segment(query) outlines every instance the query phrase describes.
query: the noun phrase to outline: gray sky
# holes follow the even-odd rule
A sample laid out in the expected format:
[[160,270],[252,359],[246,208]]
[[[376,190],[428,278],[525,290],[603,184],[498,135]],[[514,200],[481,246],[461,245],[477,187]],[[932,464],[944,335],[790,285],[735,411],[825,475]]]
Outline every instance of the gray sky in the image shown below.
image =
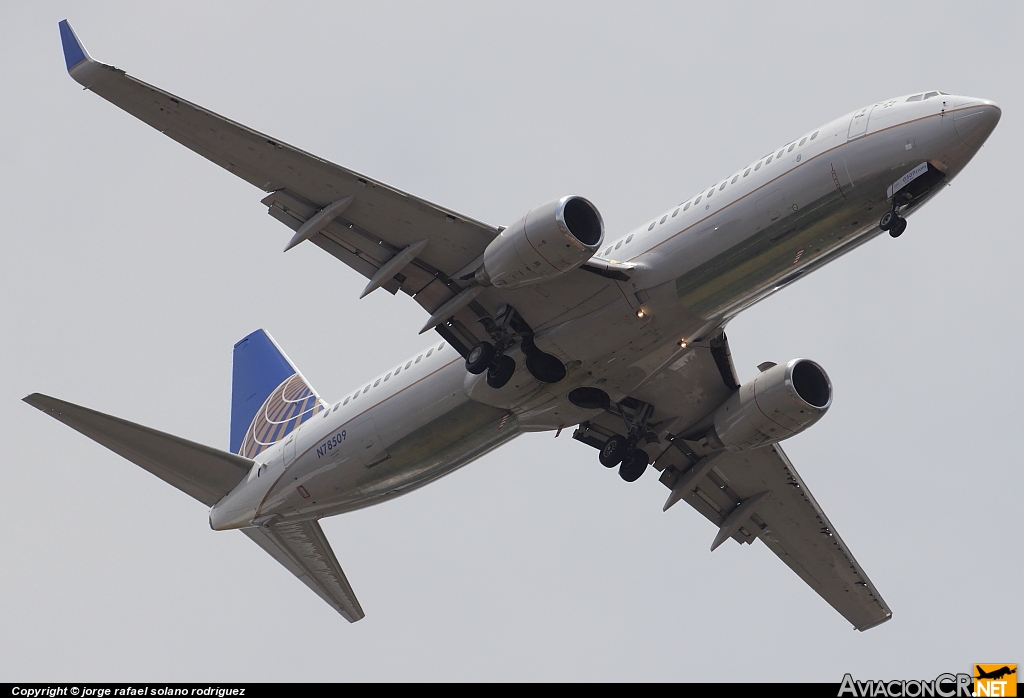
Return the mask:
[[[1024,662],[1021,625],[1020,454],[1022,243],[1019,220],[1023,43],[1016,3],[719,3],[484,3],[74,2],[11,3],[0,31],[3,106],[0,110],[0,188],[5,194],[0,261],[0,418],[13,428],[5,450],[6,530],[0,538],[0,680],[813,680],[931,677],[979,662]],[[598,464],[595,451],[562,435],[528,435],[407,498],[322,522],[368,616],[351,626],[240,533],[210,531],[205,507],[19,400],[37,390],[217,447],[227,446],[231,346],[257,326],[269,330],[328,401],[421,348],[422,311],[412,300],[380,292],[356,301],[365,280],[311,245],[280,254],[291,232],[265,214],[261,193],[77,86],[64,71],[56,22],[67,17],[95,58],[285,141],[481,220],[509,224],[533,205],[573,192],[596,202],[613,238],[782,143],[856,107],[926,88],[991,98],[1003,108],[1003,119],[984,149],[948,190],[913,217],[901,239],[880,238],[741,315],[727,330],[741,379],[751,379],[759,362],[805,356],[823,364],[836,387],[828,417],[784,445],[796,467],[893,610],[890,623],[858,634],[763,545],[709,549],[715,528],[686,506],[660,512],[667,492],[651,473],[630,486]]]

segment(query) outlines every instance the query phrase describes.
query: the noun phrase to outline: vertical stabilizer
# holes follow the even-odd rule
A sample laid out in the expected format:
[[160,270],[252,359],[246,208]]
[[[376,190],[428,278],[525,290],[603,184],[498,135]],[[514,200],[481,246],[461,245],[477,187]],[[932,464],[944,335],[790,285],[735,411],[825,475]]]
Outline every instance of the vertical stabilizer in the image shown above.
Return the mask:
[[299,425],[324,409],[324,403],[272,338],[260,328],[235,344],[233,354],[230,444],[231,452],[251,458],[282,439]]

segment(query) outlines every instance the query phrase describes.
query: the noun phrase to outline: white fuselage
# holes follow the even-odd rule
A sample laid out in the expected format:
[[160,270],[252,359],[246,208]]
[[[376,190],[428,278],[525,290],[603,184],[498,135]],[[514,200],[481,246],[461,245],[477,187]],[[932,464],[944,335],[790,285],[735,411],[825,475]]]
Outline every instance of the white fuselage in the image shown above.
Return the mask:
[[[462,356],[442,341],[364,385],[259,455],[251,474],[210,511],[213,529],[239,528],[274,519],[318,518],[368,506],[417,488],[452,471],[523,432],[570,427],[595,414],[572,406],[564,397],[573,387],[598,381],[614,400],[626,395],[678,351],[679,342],[699,342],[746,307],[881,233],[877,221],[889,207],[886,188],[913,168],[927,161],[951,180],[968,163],[1000,118],[998,107],[984,100],[933,93],[926,99],[898,98],[857,110],[776,149],[618,239],[603,244],[596,257],[633,266],[629,281],[617,281],[620,293],[597,307],[583,306],[576,315],[537,330],[536,345],[567,363],[567,377],[553,386],[540,384],[520,368],[506,389],[493,390],[478,376],[467,374]],[[509,353],[521,368],[523,355],[515,348]]]

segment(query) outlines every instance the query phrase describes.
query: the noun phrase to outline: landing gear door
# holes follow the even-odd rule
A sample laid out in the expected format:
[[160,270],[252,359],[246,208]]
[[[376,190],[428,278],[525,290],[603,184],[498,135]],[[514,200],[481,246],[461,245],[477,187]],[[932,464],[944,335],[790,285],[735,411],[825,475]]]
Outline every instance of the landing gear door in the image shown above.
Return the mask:
[[870,116],[875,106],[862,108],[855,113],[851,120],[848,133],[848,141],[860,137],[866,133]]

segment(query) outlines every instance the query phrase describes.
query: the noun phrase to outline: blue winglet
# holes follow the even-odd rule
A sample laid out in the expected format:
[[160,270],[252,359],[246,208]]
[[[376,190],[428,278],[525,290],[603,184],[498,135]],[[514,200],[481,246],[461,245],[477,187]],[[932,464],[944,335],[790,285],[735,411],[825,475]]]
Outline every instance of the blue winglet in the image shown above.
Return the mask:
[[89,56],[66,19],[59,22],[59,27],[65,60],[67,69],[69,72],[76,66],[84,61],[88,60]]

